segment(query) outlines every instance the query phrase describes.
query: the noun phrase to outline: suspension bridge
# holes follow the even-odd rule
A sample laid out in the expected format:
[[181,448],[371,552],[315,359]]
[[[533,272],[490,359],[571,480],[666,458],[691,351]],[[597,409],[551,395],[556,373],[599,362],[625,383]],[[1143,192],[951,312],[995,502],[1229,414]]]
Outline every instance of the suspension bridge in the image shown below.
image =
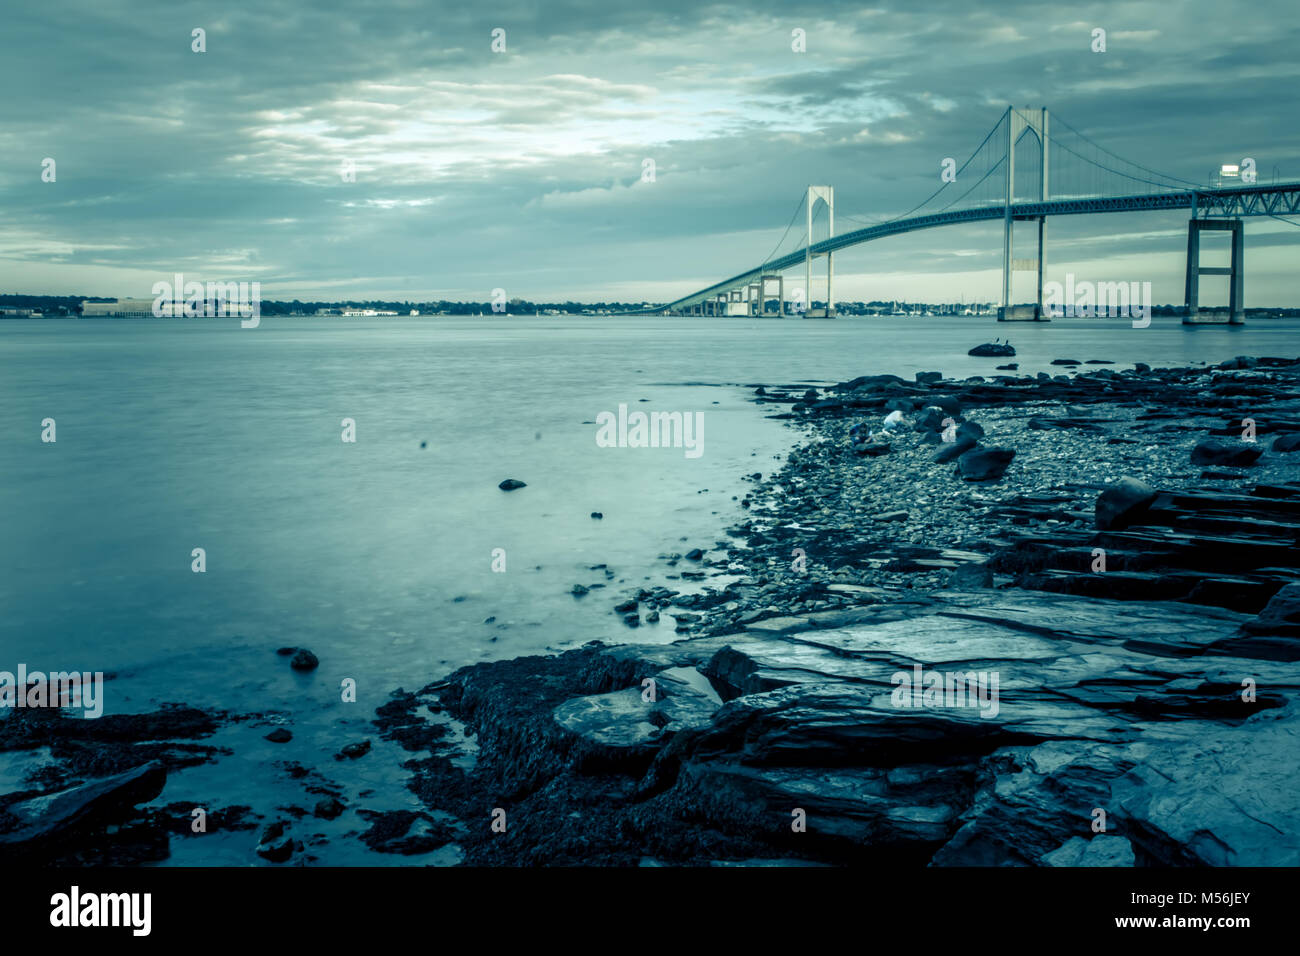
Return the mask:
[[[1003,221],[1002,286],[999,321],[1049,321],[1051,310],[1044,307],[1043,276],[1046,219],[1050,216],[1189,209],[1184,323],[1241,323],[1244,319],[1244,218],[1270,217],[1300,225],[1283,217],[1300,213],[1300,182],[1257,184],[1253,168],[1240,172],[1235,182],[1210,186],[1166,175],[1118,156],[1043,109],[1008,108],[974,152],[959,166],[948,160],[939,189],[904,214],[836,235],[833,186],[809,186],[773,254],[757,266],[648,312],[667,314],[722,315],[769,315],[767,304],[775,298],[777,316],[833,317],[834,253],[853,246],[894,235],[961,223]],[[1232,245],[1228,267],[1207,267],[1200,265],[1200,239],[1204,231],[1228,231]],[[1200,276],[1228,276],[1228,308],[1205,309],[1199,305]],[[1036,274],[1036,300],[1030,305],[1012,305],[1013,277],[1018,271]],[[1015,223],[1035,223],[1034,257],[1014,257]],[[825,306],[813,308],[814,264],[825,257]],[[807,226],[794,251],[779,255],[802,209]],[[803,266],[804,283],[788,301],[785,293],[786,272]],[[814,212],[826,208],[826,238],[813,242]]]

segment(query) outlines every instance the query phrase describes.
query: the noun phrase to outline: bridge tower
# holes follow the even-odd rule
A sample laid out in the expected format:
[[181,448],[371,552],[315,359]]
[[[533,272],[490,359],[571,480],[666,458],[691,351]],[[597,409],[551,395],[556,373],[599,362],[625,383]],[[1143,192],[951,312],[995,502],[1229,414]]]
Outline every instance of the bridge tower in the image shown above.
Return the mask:
[[[833,253],[829,252],[816,254],[806,251],[805,258],[806,281],[805,286],[805,317],[834,317],[833,290]],[[812,232],[814,205],[818,199],[824,201],[828,210],[828,238],[834,237],[834,192],[831,186],[817,186],[809,185],[805,204],[807,212],[807,231],[806,250],[812,250],[813,236]],[[813,259],[823,255],[827,258],[826,290],[826,307],[823,313],[815,315],[812,306],[812,265]]]
[[[1046,202],[1049,195],[1049,122],[1047,109],[1020,109],[1009,106],[1006,115],[1007,136],[1006,145],[1006,190],[1004,222],[1003,282],[1001,307],[998,316],[998,321],[1047,321],[1043,308],[1043,270],[1045,231],[1045,216],[1013,217],[1012,210],[1015,198],[1015,148],[1020,137],[1028,130],[1037,137],[1041,150],[1041,163],[1038,202]],[[1037,257],[1033,259],[1013,259],[1013,226],[1016,219],[1037,221],[1038,227]],[[1015,309],[1011,302],[1013,271],[1035,271],[1037,275],[1037,289],[1036,304],[1029,312]]]
[[[1212,324],[1244,324],[1244,225],[1242,219],[1219,219],[1197,218],[1196,199],[1193,195],[1192,217],[1189,221],[1186,272],[1186,292],[1183,325]],[[1230,234],[1230,263],[1228,267],[1204,267],[1200,265],[1200,238],[1203,230],[1226,231]],[[1227,309],[1203,309],[1199,305],[1201,275],[1219,275],[1228,277],[1229,299]]]

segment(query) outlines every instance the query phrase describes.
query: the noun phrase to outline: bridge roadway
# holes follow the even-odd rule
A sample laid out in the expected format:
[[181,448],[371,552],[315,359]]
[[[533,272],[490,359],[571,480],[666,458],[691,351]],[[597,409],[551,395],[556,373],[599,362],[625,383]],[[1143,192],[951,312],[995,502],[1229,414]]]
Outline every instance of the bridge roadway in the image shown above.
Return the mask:
[[[1300,214],[1300,183],[1245,186],[1127,196],[1063,199],[1013,204],[1010,217],[1019,220],[1050,216],[1152,210],[1191,209],[1193,218],[1218,217],[1279,216]],[[892,235],[957,223],[1005,220],[1007,212],[1005,203],[889,221],[838,235],[768,262],[661,307],[644,311],[656,313],[682,311],[769,274],[777,273],[804,263],[807,253],[822,254]]]

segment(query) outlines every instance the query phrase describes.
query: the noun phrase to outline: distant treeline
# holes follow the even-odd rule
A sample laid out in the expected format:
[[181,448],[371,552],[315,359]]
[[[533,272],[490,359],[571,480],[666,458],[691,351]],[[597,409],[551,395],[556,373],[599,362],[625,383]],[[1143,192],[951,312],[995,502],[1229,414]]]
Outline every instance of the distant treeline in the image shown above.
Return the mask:
[[[456,315],[493,315],[492,302],[361,300],[333,301],[295,301],[261,300],[261,315],[311,315],[321,311],[354,311],[369,310],[407,315],[413,310],[425,315],[437,313]],[[512,316],[551,312],[578,314],[630,312],[661,308],[662,304],[615,302],[535,302],[516,298],[509,301],[507,311]],[[48,315],[78,315],[82,301],[113,302],[115,297],[0,294],[0,309],[30,309]],[[932,303],[875,300],[870,302],[841,301],[835,306],[840,314],[869,314],[896,309],[902,311],[947,310],[955,308],[952,303]],[[1257,307],[1245,309],[1246,315],[1300,317],[1300,307]],[[1175,316],[1184,313],[1181,303],[1152,306],[1154,316]],[[769,311],[775,310],[775,301],[769,301]]]

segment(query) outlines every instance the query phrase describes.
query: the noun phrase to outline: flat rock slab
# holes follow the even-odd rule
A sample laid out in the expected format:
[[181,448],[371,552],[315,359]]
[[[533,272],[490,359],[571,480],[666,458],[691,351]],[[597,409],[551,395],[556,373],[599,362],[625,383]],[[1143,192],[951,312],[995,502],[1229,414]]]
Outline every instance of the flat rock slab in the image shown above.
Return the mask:
[[136,805],[152,800],[160,794],[166,781],[166,772],[161,763],[152,761],[132,770],[55,793],[32,798],[6,807],[7,814],[18,824],[7,832],[0,834],[0,849],[16,850],[39,847],[44,841],[67,837],[74,828],[106,825],[132,813]]
[[[473,665],[448,681],[459,689],[448,706],[475,730],[491,790],[531,801],[527,817],[578,862],[593,852],[699,863],[744,859],[955,865],[1104,866],[1159,865],[1300,865],[1300,674],[1286,661],[1250,658],[1240,636],[1251,615],[1175,602],[1109,600],[1012,589],[932,592],[925,603],[893,601],[854,609],[854,620],[834,627],[743,631],[656,645],[590,647],[558,656]],[[520,677],[543,689],[540,715],[519,703]],[[574,799],[595,822],[568,848]],[[1098,809],[1108,816],[1104,833],[1091,829]],[[791,830],[801,814],[807,829]]]

